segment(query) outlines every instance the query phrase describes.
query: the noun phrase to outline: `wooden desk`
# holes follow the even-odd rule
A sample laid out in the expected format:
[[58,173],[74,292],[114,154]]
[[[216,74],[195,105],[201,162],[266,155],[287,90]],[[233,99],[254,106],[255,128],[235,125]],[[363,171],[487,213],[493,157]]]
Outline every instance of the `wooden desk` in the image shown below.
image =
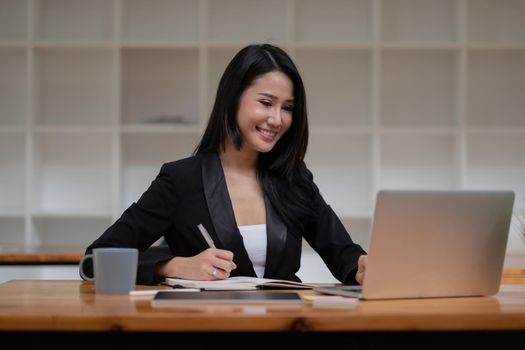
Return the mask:
[[[178,308],[155,308],[150,306],[151,296],[117,296],[95,295],[93,283],[76,281],[12,280],[0,285],[0,332],[0,336],[16,337],[15,341],[30,342],[32,337],[40,343],[57,336],[84,337],[87,333],[92,341],[98,336],[105,338],[111,335],[128,339],[129,346],[140,344],[138,337],[148,344],[155,340],[161,343],[172,337],[178,341],[196,339],[216,341],[221,334],[264,334],[258,345],[286,334],[292,338],[298,334],[310,334],[294,340],[302,340],[311,345],[311,334],[318,334],[322,338],[330,334],[334,337],[347,337],[362,344],[380,339],[383,345],[390,344],[393,338],[400,341],[399,335],[412,335],[403,341],[422,337],[438,337],[434,339],[423,338],[425,343],[440,344],[439,340],[450,342],[446,337],[471,336],[483,344],[495,339],[499,342],[509,339],[516,341],[525,341],[525,286],[503,286],[499,294],[491,297],[451,298],[408,300],[361,301],[353,308],[319,308],[306,304],[295,306],[279,305],[275,306],[223,305],[186,306]],[[196,332],[215,335],[210,338],[197,336]],[[139,286],[143,290],[149,287]]]

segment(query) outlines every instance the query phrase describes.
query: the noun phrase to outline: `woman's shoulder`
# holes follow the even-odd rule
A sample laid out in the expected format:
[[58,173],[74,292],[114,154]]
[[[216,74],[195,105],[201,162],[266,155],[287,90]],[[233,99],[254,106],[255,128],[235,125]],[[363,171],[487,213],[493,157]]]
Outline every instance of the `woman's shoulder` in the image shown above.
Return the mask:
[[161,173],[166,173],[171,176],[173,175],[182,176],[200,176],[202,169],[203,163],[213,161],[213,158],[218,156],[213,153],[200,153],[192,156],[168,162],[163,164],[161,169]]
[[165,172],[171,175],[175,174],[180,175],[184,173],[193,173],[201,171],[201,166],[204,155],[195,155],[180,159],[167,162],[162,165],[161,172]]
[[199,161],[199,156],[194,155],[187,157],[170,161],[163,164],[162,167],[168,169],[176,169],[190,167]]
[[169,186],[174,186],[179,193],[187,191],[192,191],[202,186],[202,173],[201,168],[202,157],[197,155],[167,162],[163,164],[156,178],[157,181],[164,183]]

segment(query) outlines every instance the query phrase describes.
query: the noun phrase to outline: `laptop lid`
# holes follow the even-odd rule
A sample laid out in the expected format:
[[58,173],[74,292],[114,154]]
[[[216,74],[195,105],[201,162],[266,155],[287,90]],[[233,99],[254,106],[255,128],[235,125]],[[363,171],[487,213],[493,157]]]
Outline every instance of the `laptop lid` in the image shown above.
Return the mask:
[[497,293],[499,289],[514,201],[514,191],[423,191],[383,190],[378,192],[371,231],[366,277],[360,298],[367,299],[441,297],[489,295]]

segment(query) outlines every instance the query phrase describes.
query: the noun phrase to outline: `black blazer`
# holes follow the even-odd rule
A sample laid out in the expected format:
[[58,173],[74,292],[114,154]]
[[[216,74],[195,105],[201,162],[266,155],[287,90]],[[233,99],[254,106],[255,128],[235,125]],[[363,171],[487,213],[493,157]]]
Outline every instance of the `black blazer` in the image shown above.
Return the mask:
[[[155,274],[155,265],[177,256],[194,256],[209,247],[196,226],[201,223],[208,230],[217,248],[232,250],[237,267],[230,275],[256,276],[251,262],[243,244],[243,240],[236,223],[220,160],[217,153],[200,155],[164,164],[156,178],[138,201],[125,210],[121,217],[87,248],[86,253],[97,247],[134,247],[139,249],[139,263],[137,275],[137,284],[156,284],[164,278]],[[331,208],[327,205],[319,193],[317,206],[319,213],[317,223],[302,235],[322,258],[334,276],[343,283],[354,284],[358,257],[362,254],[366,254],[362,248],[353,242],[344,227]],[[267,233],[267,253],[264,277],[299,281],[296,273],[300,267],[302,239],[287,232],[287,228],[265,196]],[[165,248],[149,248],[163,235],[167,244]],[[86,264],[85,272],[92,275],[92,267]]]

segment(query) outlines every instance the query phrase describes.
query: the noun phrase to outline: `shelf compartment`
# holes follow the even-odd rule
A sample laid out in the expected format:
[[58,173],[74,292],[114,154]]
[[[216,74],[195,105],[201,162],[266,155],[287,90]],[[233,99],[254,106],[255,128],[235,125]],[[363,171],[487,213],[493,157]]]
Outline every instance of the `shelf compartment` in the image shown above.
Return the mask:
[[0,127],[6,125],[12,126],[15,125],[25,125],[27,114],[26,108],[27,90],[27,57],[26,50],[22,48],[0,48]]
[[45,245],[78,246],[86,247],[101,235],[111,224],[111,218],[71,218],[65,217],[61,218],[55,217],[48,218],[44,217],[39,217],[31,219],[31,225],[33,244]]
[[525,211],[525,169],[522,164],[525,164],[525,138],[523,134],[491,133],[481,133],[469,133],[467,140],[467,157],[466,184],[469,189],[513,189],[516,193],[516,199],[515,204],[522,206],[521,209]]
[[0,216],[0,228],[1,236],[0,253],[1,251],[1,245],[21,245],[25,244],[25,219],[16,217],[8,217]]
[[524,18],[525,10],[525,3],[521,0],[469,0],[467,8],[467,36],[469,41],[502,43],[507,42],[518,42],[525,43],[525,22]]
[[457,125],[456,104],[456,89],[457,53],[438,50],[429,52],[413,51],[403,52],[398,50],[385,52],[382,59],[381,107],[381,124],[387,126],[448,126]]
[[81,133],[77,132],[67,133],[50,133],[34,134],[34,150],[32,186],[32,212],[46,214],[73,214],[85,212],[111,212],[112,206],[112,146],[111,133]]
[[122,135],[122,164],[121,197],[120,203],[121,209],[125,209],[134,202],[136,202],[158,174],[162,165],[167,162],[189,157],[197,145],[199,133],[191,134],[144,134],[135,133]]
[[197,126],[193,125],[186,126],[170,125],[161,124],[159,125],[125,125],[120,127],[120,131],[124,134],[157,134],[161,133],[168,134],[188,134],[197,133],[201,130]]
[[45,41],[111,41],[113,38],[113,2],[105,0],[40,0],[35,2],[35,39]]
[[122,51],[122,99],[121,103],[122,109],[122,124],[147,124],[194,125],[198,124],[198,63],[199,59],[198,49],[161,49],[151,48],[147,49],[129,48]]
[[113,106],[112,78],[114,74],[112,49],[80,48],[38,48],[35,53],[35,72],[36,76],[35,87],[35,123],[39,125],[111,125]]
[[324,1],[312,0],[295,1],[295,41],[300,42],[366,42],[371,40],[372,15],[371,2],[366,0],[328,0]]
[[326,202],[331,205],[335,212],[341,216],[349,216],[355,212],[371,211],[372,187],[371,150],[371,138],[366,135],[327,135],[312,133],[306,159],[306,163],[313,174],[315,182],[318,186]]
[[468,108],[467,123],[472,126],[511,127],[525,127],[525,52],[518,52],[504,51],[500,52],[490,51],[476,51],[469,53],[467,88],[467,104]]
[[459,184],[458,153],[458,147],[457,138],[453,135],[434,135],[426,133],[419,135],[412,133],[404,134],[383,134],[381,140],[380,189],[402,189],[425,190],[444,190],[458,188]]
[[312,126],[371,126],[371,63],[369,51],[351,50],[329,50],[301,49],[296,51],[295,59],[304,81],[308,104],[309,121]]
[[208,110],[206,115],[209,116],[213,108],[213,104],[214,104],[218,86],[220,79],[226,68],[228,64],[233,58],[238,51],[238,49],[232,48],[213,48],[209,50],[208,58],[209,56],[208,73],[207,95],[208,105]]
[[215,0],[208,3],[208,31],[207,36],[209,41],[216,42],[281,42],[286,40],[286,14],[287,12],[285,0],[267,0],[263,1],[253,0]]
[[152,0],[148,1],[138,0],[127,0],[123,2],[123,40],[128,41],[182,42],[191,41],[197,41],[199,38],[199,2],[192,0]]
[[[525,213],[525,166],[525,151],[525,137],[521,134],[510,135],[505,133],[501,134],[487,133],[468,134],[467,143],[466,182],[467,189],[497,190],[514,190],[516,196],[514,203],[514,213],[521,214]],[[511,228],[507,248],[507,252],[520,251],[525,252],[523,242],[519,236],[518,227],[514,222]]]
[[26,200],[25,201],[26,191],[25,179],[26,169],[26,158],[25,133],[0,133],[0,213],[24,212]]
[[23,41],[27,39],[27,30],[28,8],[28,0],[0,0],[0,41],[6,40],[9,41]]
[[457,37],[457,24],[455,18],[456,0],[389,0],[380,2],[382,7],[381,24],[382,40],[387,42],[406,41],[427,41],[446,42],[455,41]]

